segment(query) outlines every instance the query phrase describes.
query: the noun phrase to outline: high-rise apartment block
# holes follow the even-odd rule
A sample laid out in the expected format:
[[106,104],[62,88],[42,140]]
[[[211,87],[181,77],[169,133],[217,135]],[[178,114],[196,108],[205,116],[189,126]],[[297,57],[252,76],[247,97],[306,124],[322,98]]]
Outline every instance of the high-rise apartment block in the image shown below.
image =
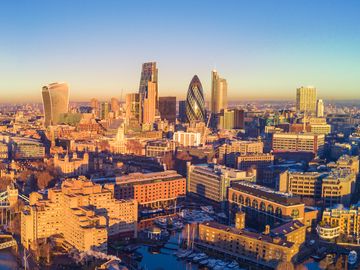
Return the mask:
[[320,100],[317,100],[316,112],[316,116],[319,117],[324,117],[324,103],[322,99],[318,99]]
[[298,112],[302,112],[311,114],[315,114],[316,113],[317,101],[317,92],[315,87],[309,87],[301,87],[297,89],[296,96],[296,108]]

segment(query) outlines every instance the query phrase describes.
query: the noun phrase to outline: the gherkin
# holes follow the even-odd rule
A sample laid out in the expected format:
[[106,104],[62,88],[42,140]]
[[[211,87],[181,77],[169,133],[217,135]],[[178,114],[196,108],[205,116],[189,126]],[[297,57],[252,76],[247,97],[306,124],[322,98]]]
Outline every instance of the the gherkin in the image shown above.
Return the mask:
[[186,103],[186,114],[187,122],[200,121],[206,122],[205,121],[206,117],[205,104],[202,85],[197,75],[195,75],[192,79],[189,86],[187,94]]

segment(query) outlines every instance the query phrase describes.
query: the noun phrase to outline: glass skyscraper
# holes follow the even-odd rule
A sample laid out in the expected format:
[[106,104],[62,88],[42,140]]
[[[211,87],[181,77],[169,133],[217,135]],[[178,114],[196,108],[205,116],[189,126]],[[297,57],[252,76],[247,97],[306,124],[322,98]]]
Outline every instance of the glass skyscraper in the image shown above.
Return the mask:
[[67,83],[52,83],[47,85],[42,88],[42,94],[44,110],[45,120],[45,126],[54,125],[58,124],[61,114],[68,112],[69,102],[69,89]]
[[197,75],[195,75],[191,81],[188,89],[186,101],[186,118],[188,123],[195,121],[201,121],[205,122],[206,118],[205,104],[202,85]]

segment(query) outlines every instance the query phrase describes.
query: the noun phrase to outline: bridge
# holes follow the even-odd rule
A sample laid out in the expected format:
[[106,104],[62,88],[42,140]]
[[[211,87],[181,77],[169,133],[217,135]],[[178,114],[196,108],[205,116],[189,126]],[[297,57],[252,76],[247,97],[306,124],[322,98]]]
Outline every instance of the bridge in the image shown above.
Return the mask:
[[7,225],[11,222],[13,213],[12,214],[11,208],[17,204],[18,200],[19,199],[23,200],[25,203],[29,203],[29,198],[20,193],[19,193],[18,189],[13,186],[15,185],[9,185],[6,191],[0,193],[0,225]]
[[3,234],[1,235],[0,236],[0,250],[2,250],[11,247],[15,247],[17,250],[17,243],[15,239],[14,239],[12,235]]

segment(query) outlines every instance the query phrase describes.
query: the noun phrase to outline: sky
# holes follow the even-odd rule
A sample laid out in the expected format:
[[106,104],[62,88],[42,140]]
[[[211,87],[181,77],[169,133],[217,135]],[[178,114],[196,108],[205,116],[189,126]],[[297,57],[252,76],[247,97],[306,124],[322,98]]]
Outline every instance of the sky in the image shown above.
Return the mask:
[[114,97],[125,99],[125,93],[138,92],[142,62],[156,61],[159,71],[159,96],[175,95],[180,99],[185,97],[189,83],[194,75],[198,75],[202,83],[206,100],[210,99],[211,70],[216,69],[222,77],[227,79],[229,100],[295,99],[296,87],[311,85],[317,88],[319,97],[325,99],[360,99],[360,0],[235,0],[217,1],[209,0],[149,1],[131,0],[127,1],[95,0],[1,0],[0,5],[0,102],[24,102],[41,101],[41,87],[51,82],[64,81],[70,85],[70,101],[86,101],[93,97],[104,100]]

